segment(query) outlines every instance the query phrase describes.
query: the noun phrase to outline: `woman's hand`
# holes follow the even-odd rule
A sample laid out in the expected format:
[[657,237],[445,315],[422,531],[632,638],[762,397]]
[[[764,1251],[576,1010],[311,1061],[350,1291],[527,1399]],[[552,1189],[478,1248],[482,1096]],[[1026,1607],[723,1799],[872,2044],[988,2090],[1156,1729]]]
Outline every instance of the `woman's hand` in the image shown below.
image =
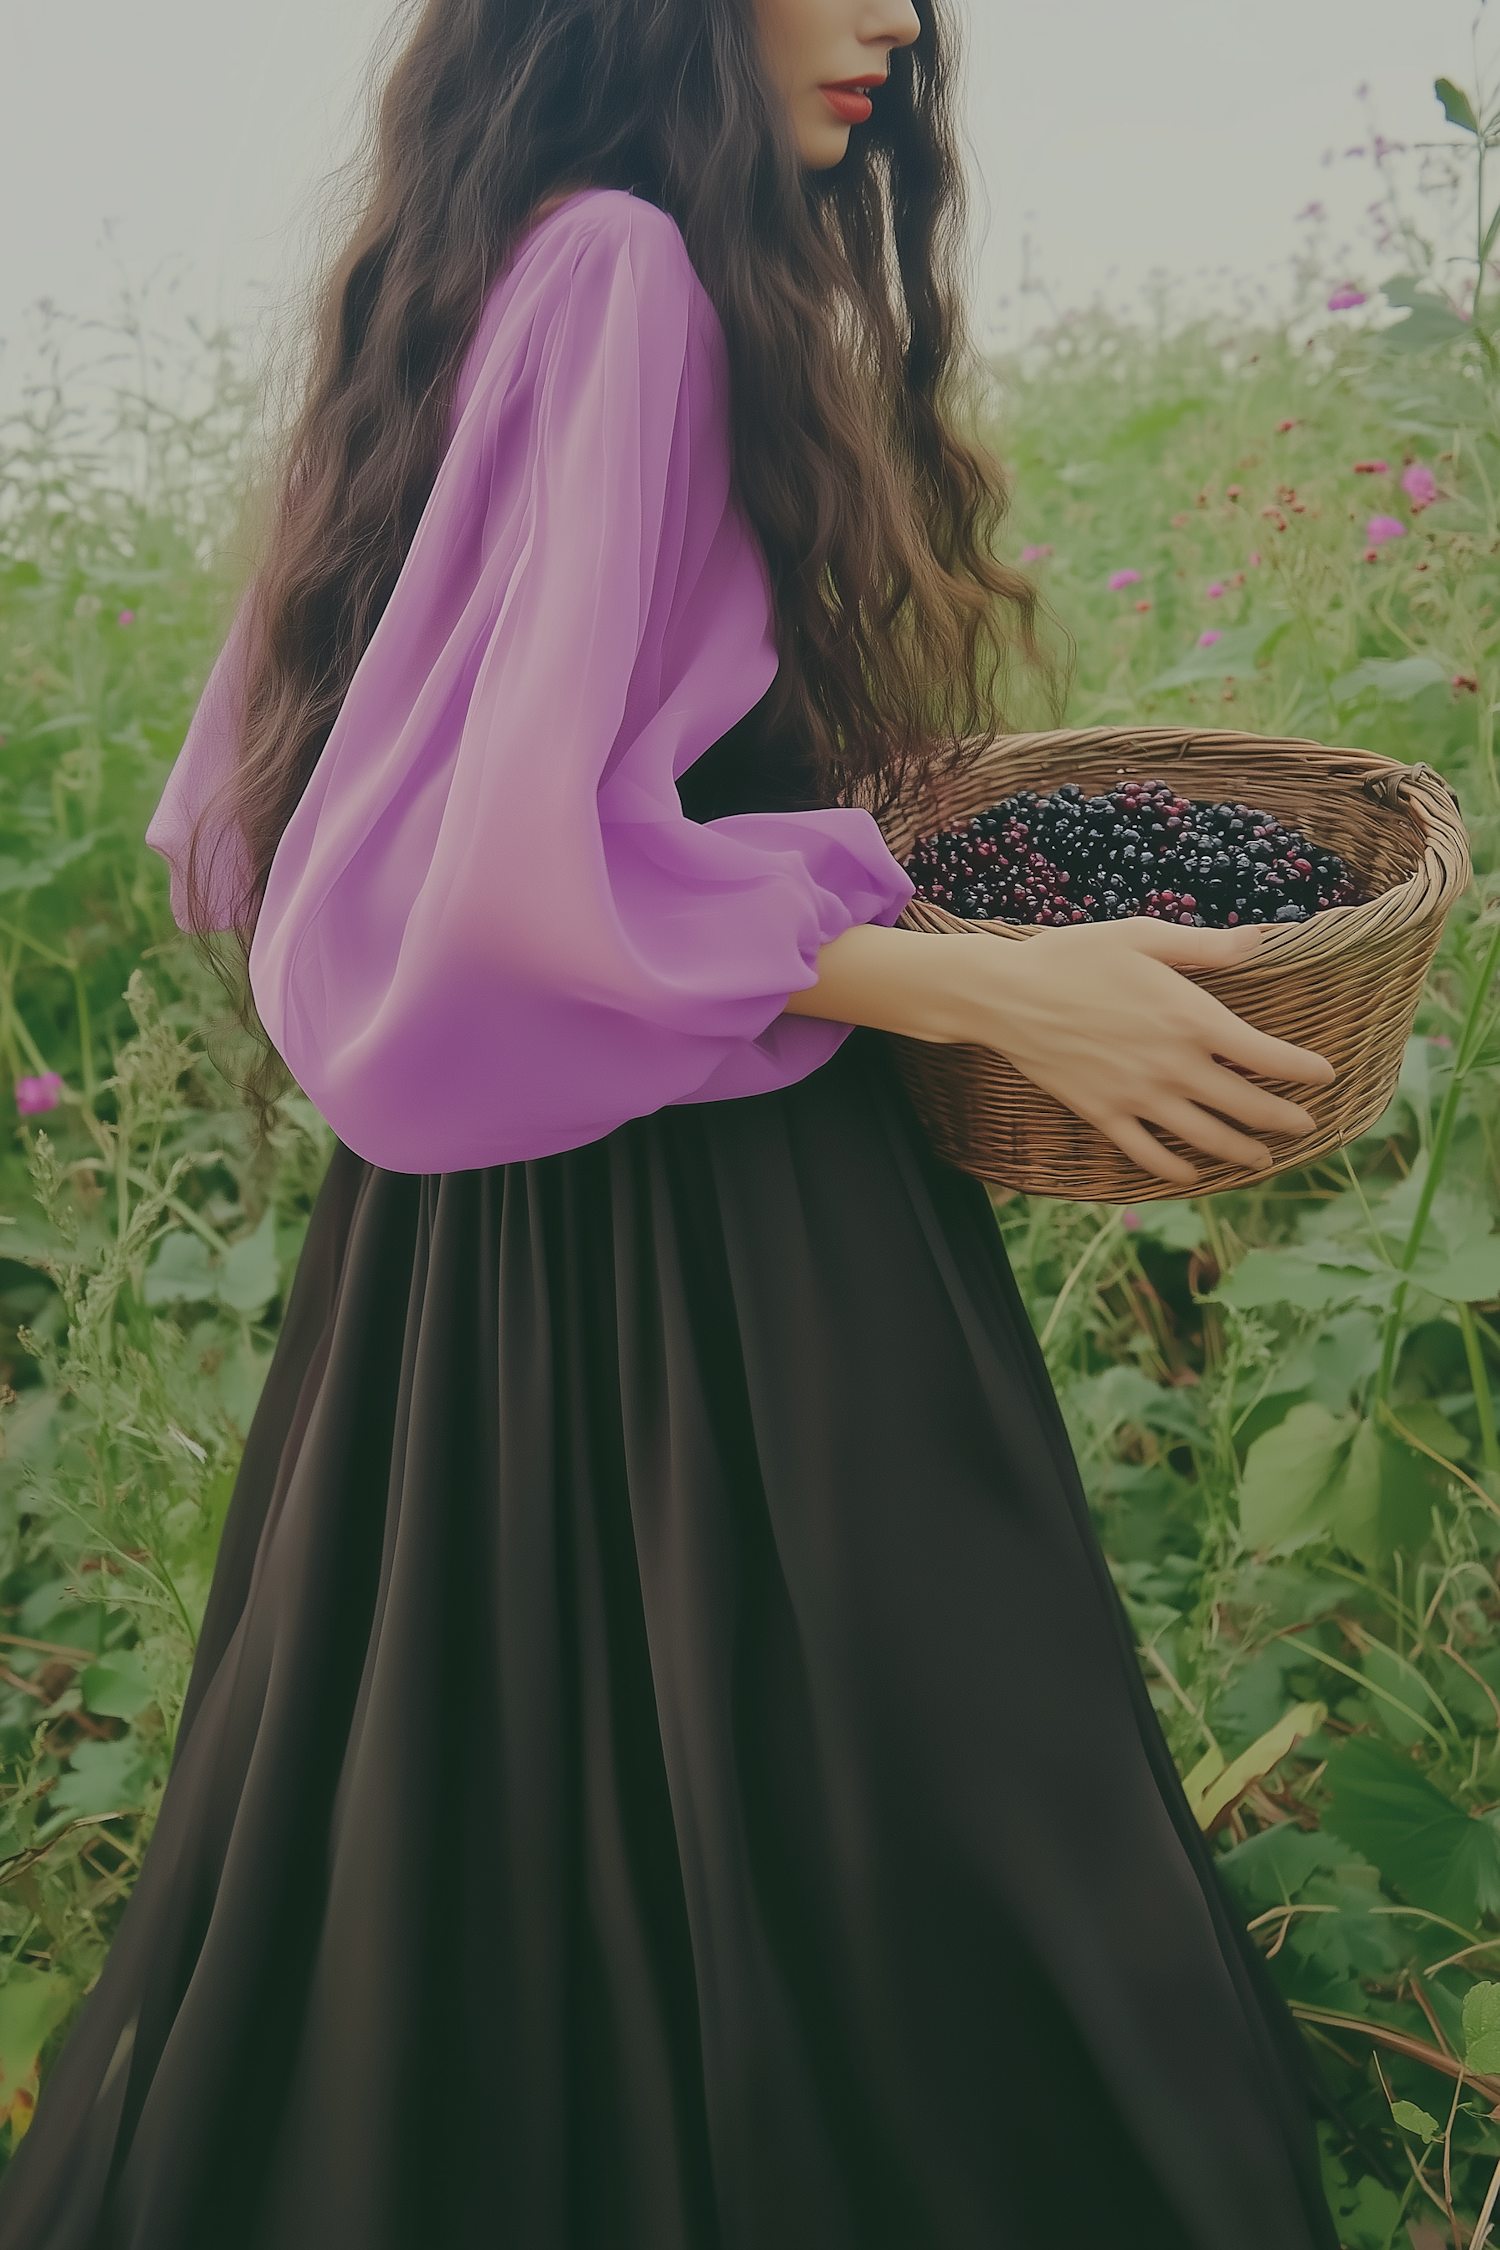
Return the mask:
[[1003,1054],[1033,1082],[1099,1129],[1142,1169],[1187,1188],[1198,1175],[1146,1130],[1151,1123],[1206,1154],[1254,1170],[1272,1170],[1276,1160],[1260,1134],[1304,1135],[1315,1122],[1305,1110],[1239,1074],[1324,1087],[1336,1075],[1326,1059],[1250,1027],[1176,969],[1226,967],[1253,955],[1261,939],[1258,926],[1229,932],[1191,929],[1142,918],[1042,931],[1020,944],[976,934],[943,938],[867,926],[852,929],[820,952],[818,985],[790,997],[788,1011],[869,1025],[925,1040],[984,1044]]

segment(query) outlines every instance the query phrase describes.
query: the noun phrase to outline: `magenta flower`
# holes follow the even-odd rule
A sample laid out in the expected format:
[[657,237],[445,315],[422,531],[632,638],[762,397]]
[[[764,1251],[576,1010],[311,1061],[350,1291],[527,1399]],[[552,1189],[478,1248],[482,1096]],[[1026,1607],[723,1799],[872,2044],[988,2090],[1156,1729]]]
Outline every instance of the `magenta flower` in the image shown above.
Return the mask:
[[1368,300],[1365,293],[1349,285],[1344,285],[1332,293],[1327,300],[1327,310],[1335,312],[1353,309],[1364,304]]
[[48,1072],[38,1076],[26,1076],[16,1079],[15,1096],[18,1114],[31,1115],[49,1111],[57,1107],[62,1097],[63,1081],[59,1073]]
[[1204,647],[1211,647],[1223,637],[1218,630],[1210,629],[1203,632],[1199,637],[1197,646]]
[[131,626],[135,621],[135,612],[129,609],[122,609],[119,613],[117,619],[117,625],[123,628]]
[[1383,475],[1389,473],[1389,463],[1383,459],[1369,459],[1357,461],[1353,464],[1354,473],[1360,475]]
[[1370,518],[1366,527],[1367,542],[1372,547],[1406,536],[1407,528],[1402,520],[1389,515],[1375,515]]
[[1128,568],[1115,571],[1110,575],[1107,582],[1109,590],[1118,592],[1141,582],[1142,574],[1137,569]]
[[1261,554],[1257,551],[1251,551],[1248,557],[1248,566],[1252,568],[1256,567],[1260,567],[1262,560]]
[[1408,497],[1414,511],[1418,512],[1435,502],[1438,490],[1435,477],[1431,469],[1423,463],[1414,461],[1406,468],[1401,480],[1402,489]]
[[1222,582],[1211,582],[1206,589],[1206,599],[1215,600],[1223,598],[1226,592],[1226,588]]
[[1022,551],[1020,559],[1023,565],[1051,558],[1054,550],[1051,544],[1028,544]]
[[1133,1209],[1126,1209],[1121,1214],[1121,1223],[1125,1230],[1134,1232],[1139,1230],[1141,1222],[1138,1213]]

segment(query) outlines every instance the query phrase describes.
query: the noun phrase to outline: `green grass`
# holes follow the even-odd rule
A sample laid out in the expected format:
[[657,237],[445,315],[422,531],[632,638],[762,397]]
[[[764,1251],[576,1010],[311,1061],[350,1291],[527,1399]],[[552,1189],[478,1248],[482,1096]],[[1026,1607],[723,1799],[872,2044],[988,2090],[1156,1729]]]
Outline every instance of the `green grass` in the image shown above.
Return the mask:
[[[1069,323],[1001,373],[1000,443],[1018,478],[1012,544],[1050,548],[1034,565],[1077,650],[1071,723],[1180,721],[1360,744],[1438,768],[1458,789],[1473,836],[1477,883],[1452,917],[1390,1110],[1347,1153],[1254,1193],[1116,1209],[1015,1199],[997,1214],[1053,1370],[1157,1708],[1194,1788],[1254,1751],[1213,1827],[1225,1878],[1305,2023],[1327,2093],[1326,2174],[1349,2250],[1387,2250],[1414,2222],[1449,2240],[1444,2158],[1457,2217],[1472,2227],[1500,2159],[1500,1459],[1494,1392],[1500,1363],[1500,812],[1493,729],[1500,688],[1500,391],[1488,329],[1425,305],[1423,332],[1155,336],[1097,317]],[[140,839],[227,618],[248,402],[221,357],[208,412],[191,422],[132,398],[101,442],[53,394],[0,454],[0,1042],[7,1116],[16,1077],[60,1074],[60,1105],[11,1124],[0,1157],[0,1375],[11,1388],[0,1471],[0,2113],[23,2131],[30,2093],[100,1963],[151,1828],[231,1480],[329,1141],[309,1105],[293,1098],[270,1145],[256,1146],[202,1039],[219,995],[171,925],[164,870]],[[1441,496],[1415,513],[1399,483],[1409,459],[1431,467]],[[1370,515],[1408,526],[1366,560]]]

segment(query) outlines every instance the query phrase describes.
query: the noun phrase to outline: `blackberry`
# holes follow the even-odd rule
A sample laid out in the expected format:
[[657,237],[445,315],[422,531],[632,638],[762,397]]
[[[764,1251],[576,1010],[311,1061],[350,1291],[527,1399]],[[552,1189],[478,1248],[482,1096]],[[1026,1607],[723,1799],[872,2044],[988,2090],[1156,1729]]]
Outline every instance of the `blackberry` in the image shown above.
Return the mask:
[[999,919],[1036,926],[1057,926],[1141,915],[1199,927],[1235,927],[1242,923],[1297,922],[1357,897],[1355,879],[1342,861],[1269,813],[1240,803],[1189,801],[1158,780],[1146,778],[1091,797],[1073,783],[1049,793],[1018,791],[960,827],[920,839],[906,865],[918,897],[970,920]]

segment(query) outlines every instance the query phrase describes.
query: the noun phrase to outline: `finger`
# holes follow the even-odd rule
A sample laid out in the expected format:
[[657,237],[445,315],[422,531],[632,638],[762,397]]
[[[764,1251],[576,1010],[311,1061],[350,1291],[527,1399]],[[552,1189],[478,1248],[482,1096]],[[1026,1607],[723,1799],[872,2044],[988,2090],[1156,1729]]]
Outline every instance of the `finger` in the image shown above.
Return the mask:
[[1174,967],[1225,968],[1251,959],[1259,949],[1265,933],[1264,925],[1247,925],[1231,930],[1201,929],[1144,917],[1127,917],[1111,925],[1112,932],[1139,950]]
[[1212,1064],[1205,1070],[1183,1078],[1176,1090],[1195,1103],[1220,1112],[1254,1132],[1301,1136],[1315,1129],[1317,1120],[1306,1108],[1238,1074]]
[[1156,1097],[1151,1121],[1193,1148],[1253,1172],[1270,1171],[1275,1161],[1266,1146],[1187,1099]]
[[1197,1185],[1199,1176],[1192,1163],[1165,1148],[1136,1118],[1122,1116],[1094,1120],[1109,1139],[1148,1176],[1163,1178],[1180,1187],[1189,1188]]
[[1080,1118],[1092,1125],[1119,1148],[1138,1167],[1152,1176],[1161,1177],[1185,1187],[1193,1186],[1198,1180],[1197,1171],[1188,1160],[1163,1147],[1134,1114],[1128,1111],[1110,1111],[1069,1104]]
[[1259,1076],[1319,1086],[1331,1085],[1338,1076],[1333,1065],[1322,1055],[1260,1031],[1226,1008],[1222,1012],[1227,1021],[1213,1032],[1213,1051],[1219,1058],[1255,1072]]

